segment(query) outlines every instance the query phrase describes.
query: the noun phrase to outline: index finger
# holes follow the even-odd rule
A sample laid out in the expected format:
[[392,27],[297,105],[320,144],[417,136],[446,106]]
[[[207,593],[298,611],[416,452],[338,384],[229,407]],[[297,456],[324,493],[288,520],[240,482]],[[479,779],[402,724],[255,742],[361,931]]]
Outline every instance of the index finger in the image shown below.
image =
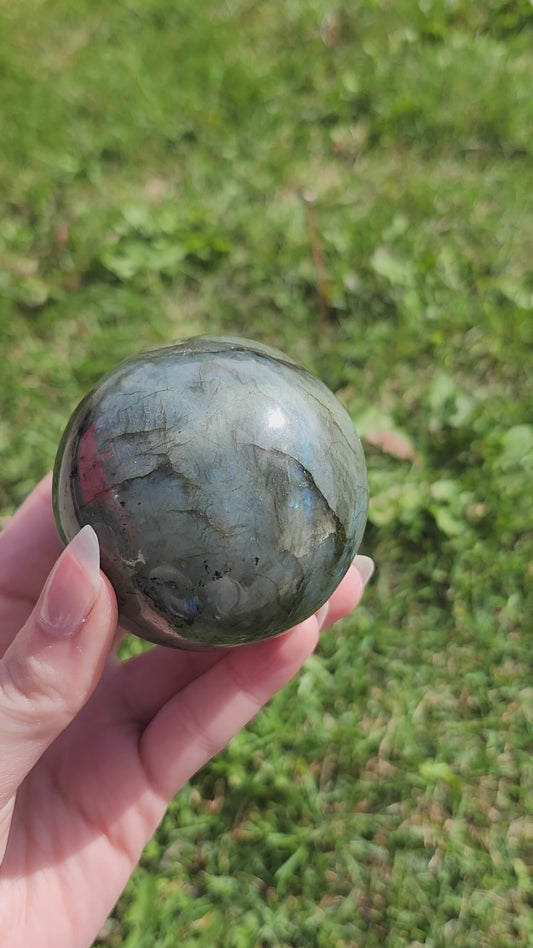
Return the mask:
[[48,474],[34,489],[9,521],[0,534],[0,592],[7,596],[36,602],[48,573],[64,547],[54,522],[51,494],[52,486],[52,475]]

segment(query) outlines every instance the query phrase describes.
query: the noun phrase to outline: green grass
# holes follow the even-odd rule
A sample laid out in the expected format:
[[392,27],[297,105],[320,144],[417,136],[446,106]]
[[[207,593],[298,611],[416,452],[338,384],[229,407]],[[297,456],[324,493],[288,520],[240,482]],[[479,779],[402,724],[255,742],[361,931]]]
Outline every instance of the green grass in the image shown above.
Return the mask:
[[6,517],[51,464],[63,427],[75,403],[103,372],[140,347],[203,332],[232,332],[275,344],[302,360],[338,393],[366,441],[372,508],[364,547],[378,562],[377,575],[356,615],[327,636],[300,676],[174,802],[98,943],[106,948],[217,946],[224,948],[372,948],[533,945],[533,678],[532,645],[533,303],[532,6],[529,0],[448,0],[244,2],[133,0],[120,3],[2,2],[0,304],[2,383],[0,394],[0,508]]

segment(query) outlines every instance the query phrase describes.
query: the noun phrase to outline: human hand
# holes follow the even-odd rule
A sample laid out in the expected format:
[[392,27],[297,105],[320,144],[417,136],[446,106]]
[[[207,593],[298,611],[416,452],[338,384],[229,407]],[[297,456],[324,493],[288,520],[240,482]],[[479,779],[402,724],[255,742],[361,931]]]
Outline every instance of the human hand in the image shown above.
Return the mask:
[[112,648],[118,639],[116,599],[109,583],[99,569],[97,536],[86,526],[63,552],[52,517],[49,476],[37,487],[0,535],[0,945],[6,948],[88,948],[119,897],[145,846],[162,818],[168,802],[198,769],[216,754],[295,673],[315,647],[319,631],[348,613],[358,602],[373,565],[368,557],[359,557],[325,607],[285,635],[264,642],[227,650],[196,653],[157,647],[121,663]]

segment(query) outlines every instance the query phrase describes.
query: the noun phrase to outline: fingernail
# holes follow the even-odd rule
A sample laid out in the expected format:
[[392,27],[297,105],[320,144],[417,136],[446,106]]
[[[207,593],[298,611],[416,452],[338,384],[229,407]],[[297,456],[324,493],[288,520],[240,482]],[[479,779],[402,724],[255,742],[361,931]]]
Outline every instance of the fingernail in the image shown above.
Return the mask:
[[317,611],[316,615],[318,626],[319,631],[323,629],[328,615],[329,609],[329,603],[327,602]]
[[84,570],[87,578],[94,587],[96,591],[100,581],[100,554],[98,538],[96,532],[90,525],[85,525],[71,542],[67,548]]
[[368,583],[374,572],[375,568],[375,564],[371,557],[364,555],[357,555],[354,559],[353,564],[357,569],[361,577],[364,587]]
[[49,576],[37,607],[37,616],[41,626],[51,635],[59,637],[68,637],[74,635],[84,622],[96,599],[100,584],[99,559],[99,546],[96,534],[92,527],[87,525],[80,531],[63,552]]

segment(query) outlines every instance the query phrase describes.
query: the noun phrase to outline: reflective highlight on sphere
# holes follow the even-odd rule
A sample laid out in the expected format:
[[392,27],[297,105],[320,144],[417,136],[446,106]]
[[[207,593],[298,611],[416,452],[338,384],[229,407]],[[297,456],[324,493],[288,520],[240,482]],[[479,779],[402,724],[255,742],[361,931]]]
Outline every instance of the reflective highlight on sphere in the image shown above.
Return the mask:
[[63,539],[68,542],[84,524],[91,523],[100,540],[102,567],[116,590],[122,627],[149,641],[178,647],[201,648],[234,645],[276,636],[314,613],[330,596],[346,572],[360,544],[367,518],[368,492],[364,453],[349,416],[325,384],[279,351],[245,339],[207,336],[138,354],[117,367],[81,402],[68,424],[59,449],[54,472],[54,512]]

